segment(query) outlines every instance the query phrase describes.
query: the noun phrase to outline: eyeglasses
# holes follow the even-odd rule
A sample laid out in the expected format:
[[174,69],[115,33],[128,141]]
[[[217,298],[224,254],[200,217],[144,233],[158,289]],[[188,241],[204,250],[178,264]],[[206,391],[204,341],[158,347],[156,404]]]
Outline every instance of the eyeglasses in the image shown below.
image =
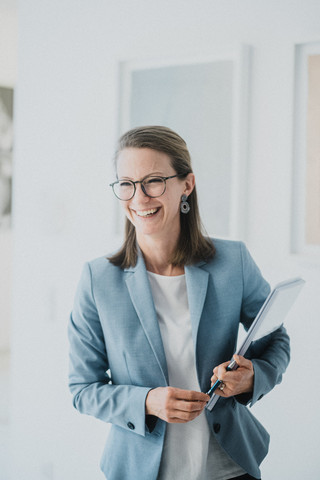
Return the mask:
[[166,177],[149,175],[142,180],[138,181],[124,180],[119,180],[114,182],[110,184],[116,197],[123,201],[127,201],[131,199],[135,195],[136,189],[136,184],[141,184],[141,188],[144,194],[149,197],[154,198],[159,197],[163,195],[166,189],[166,181],[169,179],[181,176],[183,175],[176,174],[171,176]]

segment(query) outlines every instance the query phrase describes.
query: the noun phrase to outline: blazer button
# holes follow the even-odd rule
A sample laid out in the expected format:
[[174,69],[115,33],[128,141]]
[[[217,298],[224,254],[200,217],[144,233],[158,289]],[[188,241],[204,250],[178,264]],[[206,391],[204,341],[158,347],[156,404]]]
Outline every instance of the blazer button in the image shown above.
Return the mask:
[[127,425],[129,429],[134,430],[135,429],[135,425],[133,423],[129,422],[128,421]]
[[215,423],[213,426],[214,431],[217,435],[219,433],[221,426],[219,423]]

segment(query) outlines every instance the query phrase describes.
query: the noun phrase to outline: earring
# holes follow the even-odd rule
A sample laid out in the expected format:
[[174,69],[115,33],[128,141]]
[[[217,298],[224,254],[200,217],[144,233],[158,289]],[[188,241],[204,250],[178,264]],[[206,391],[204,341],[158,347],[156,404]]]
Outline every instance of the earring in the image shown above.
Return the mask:
[[188,202],[187,201],[187,195],[183,194],[181,198],[180,211],[185,214],[187,214],[190,210],[190,206]]

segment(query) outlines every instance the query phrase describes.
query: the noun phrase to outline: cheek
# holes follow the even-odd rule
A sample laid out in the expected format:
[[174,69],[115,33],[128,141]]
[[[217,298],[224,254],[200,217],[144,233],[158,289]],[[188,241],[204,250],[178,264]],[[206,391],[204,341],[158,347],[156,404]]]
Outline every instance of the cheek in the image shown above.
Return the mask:
[[127,216],[130,216],[130,211],[128,203],[124,202],[121,202],[121,209],[123,213]]
[[178,191],[179,192],[175,192],[172,196],[170,200],[170,203],[173,209],[179,209],[180,207],[181,199],[182,195],[183,194]]
[[170,217],[174,217],[179,216],[180,212],[180,206],[181,200],[180,196],[174,195],[172,195],[171,198],[168,199],[167,206],[167,211],[170,216]]

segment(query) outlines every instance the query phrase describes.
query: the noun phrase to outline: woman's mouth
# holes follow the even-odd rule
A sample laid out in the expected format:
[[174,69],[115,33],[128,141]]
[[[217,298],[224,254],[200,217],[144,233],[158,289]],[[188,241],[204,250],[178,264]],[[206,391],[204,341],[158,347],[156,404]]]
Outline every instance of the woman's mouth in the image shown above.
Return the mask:
[[150,217],[154,215],[158,212],[160,208],[152,208],[150,209],[141,211],[137,210],[133,211],[140,217],[145,218]]

